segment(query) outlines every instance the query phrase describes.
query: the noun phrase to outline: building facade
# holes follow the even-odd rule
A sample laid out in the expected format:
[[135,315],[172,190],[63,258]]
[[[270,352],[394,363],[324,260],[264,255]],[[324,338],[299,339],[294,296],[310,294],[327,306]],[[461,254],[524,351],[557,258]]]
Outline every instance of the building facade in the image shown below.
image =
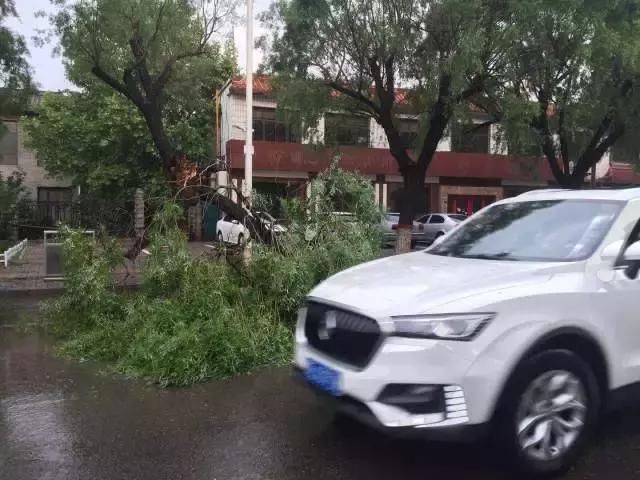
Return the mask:
[[[257,191],[281,196],[304,195],[309,180],[337,159],[342,168],[357,172],[371,179],[378,204],[386,211],[398,211],[402,181],[395,159],[391,156],[384,130],[372,119],[336,113],[325,113],[311,133],[304,134],[289,124],[277,110],[269,76],[255,75],[254,79],[253,136],[254,147],[253,184]],[[533,189],[547,187],[555,183],[546,159],[538,155],[511,153],[506,143],[500,140],[499,125],[484,125],[487,119],[481,112],[472,112],[467,121],[476,125],[454,123],[441,141],[427,172],[423,201],[415,207],[417,212],[454,212],[461,209],[471,214],[491,202]],[[221,119],[218,149],[228,163],[232,184],[241,190],[244,174],[244,141],[247,128],[245,93],[246,84],[243,78],[232,78],[220,91]],[[596,166],[594,183],[600,186],[621,186],[640,185],[640,176],[629,163],[611,161],[607,153]],[[418,119],[407,113],[400,121],[399,131],[409,141],[418,134]]]
[[[272,93],[269,76],[254,76],[253,142],[255,150],[253,162],[254,188],[258,191],[285,196],[303,194],[310,179],[336,159],[342,168],[360,173],[371,179],[377,200],[382,208],[388,211],[398,211],[402,181],[395,159],[390,155],[384,130],[372,119],[336,113],[326,113],[311,134],[305,135],[290,125],[276,110],[277,105]],[[424,198],[415,210],[422,212],[433,211],[452,212],[461,209],[471,213],[494,201],[531,189],[548,186],[553,180],[547,163],[538,157],[510,155],[506,146],[498,140],[498,125],[481,125],[487,120],[478,113],[471,115],[471,121],[476,124],[473,129],[466,125],[453,125],[440,143],[425,178]],[[228,81],[220,93],[221,117],[219,150],[227,160],[233,185],[242,188],[246,123],[245,83],[242,78],[235,78]],[[418,119],[408,113],[400,122],[401,134],[409,140],[417,135]]]
[[24,184],[32,201],[54,203],[67,203],[72,201],[74,193],[71,180],[50,177],[44,168],[39,163],[35,151],[29,148],[25,129],[21,118],[6,118],[1,120],[6,130],[0,137],[0,173],[4,179],[13,174],[20,172],[24,175]]

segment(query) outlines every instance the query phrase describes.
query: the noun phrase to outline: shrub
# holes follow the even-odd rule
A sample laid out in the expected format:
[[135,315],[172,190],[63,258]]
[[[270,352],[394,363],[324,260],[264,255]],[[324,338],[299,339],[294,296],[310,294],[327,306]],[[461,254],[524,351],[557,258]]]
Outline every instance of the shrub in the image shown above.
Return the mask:
[[28,196],[27,189],[24,185],[24,173],[17,171],[4,178],[0,172],[0,240],[10,238],[14,232],[12,225],[27,207]]
[[[49,306],[47,316],[55,333],[61,337],[63,351],[73,356],[105,361],[119,371],[135,377],[143,377],[164,385],[186,385],[212,377],[222,377],[246,372],[262,366],[283,364],[290,359],[296,311],[311,288],[329,275],[349,266],[376,257],[380,243],[378,228],[380,214],[373,201],[373,192],[368,181],[332,168],[313,181],[311,200],[290,202],[287,206],[290,230],[274,246],[256,245],[252,251],[252,261],[246,266],[238,266],[219,259],[193,258],[189,255],[185,236],[178,226],[182,218],[181,208],[169,201],[157,213],[151,227],[150,255],[145,264],[142,288],[138,292],[125,294],[114,292],[110,273],[120,259],[115,242],[106,238],[97,242],[71,229],[64,230],[65,294]],[[350,216],[332,214],[346,194],[349,198]]]

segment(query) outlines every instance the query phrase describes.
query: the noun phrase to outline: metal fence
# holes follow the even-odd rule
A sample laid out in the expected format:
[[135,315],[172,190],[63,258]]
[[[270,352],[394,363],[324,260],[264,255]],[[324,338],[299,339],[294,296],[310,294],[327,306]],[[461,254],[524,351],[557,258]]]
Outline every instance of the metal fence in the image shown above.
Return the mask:
[[42,238],[44,230],[57,228],[61,225],[66,225],[78,228],[104,230],[112,235],[125,236],[133,232],[133,205],[122,203],[118,204],[114,202],[51,202],[29,201],[20,203],[12,214],[10,218],[0,218],[0,223],[5,223],[10,228],[17,230],[17,235],[21,238]]

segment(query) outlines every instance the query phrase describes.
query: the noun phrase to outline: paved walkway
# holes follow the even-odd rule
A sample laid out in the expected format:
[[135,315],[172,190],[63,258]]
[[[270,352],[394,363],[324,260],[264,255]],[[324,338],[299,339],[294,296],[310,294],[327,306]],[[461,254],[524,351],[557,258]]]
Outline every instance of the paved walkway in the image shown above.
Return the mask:
[[[0,264],[0,292],[14,291],[49,290],[57,290],[63,288],[63,281],[47,278],[46,269],[46,263],[43,241],[30,241],[21,259],[13,259],[7,268]],[[140,280],[140,275],[146,256],[141,254],[134,262],[124,259],[124,266],[115,272],[115,281],[124,286],[136,286]],[[206,254],[210,250],[207,246],[209,242],[191,242],[188,247],[194,256]],[[127,250],[130,240],[124,240],[122,245],[123,253]]]

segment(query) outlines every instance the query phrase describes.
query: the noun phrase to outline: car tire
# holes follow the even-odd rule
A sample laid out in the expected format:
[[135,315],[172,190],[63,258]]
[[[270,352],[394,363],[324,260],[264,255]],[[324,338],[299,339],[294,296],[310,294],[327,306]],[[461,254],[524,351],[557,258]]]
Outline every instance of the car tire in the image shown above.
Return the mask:
[[244,236],[241,232],[238,236],[238,238],[237,245],[240,246],[244,244]]
[[[591,367],[579,356],[568,350],[548,350],[529,357],[520,363],[508,382],[502,397],[497,415],[497,434],[501,453],[506,455],[505,460],[521,474],[538,477],[551,477],[565,472],[574,462],[588,442],[598,422],[601,409],[601,396],[597,380]],[[566,410],[560,411],[560,405],[566,406]]]
[[217,235],[217,241],[220,243],[224,243],[224,240],[223,235],[221,231],[219,231]]
[[439,232],[435,235],[434,240],[444,235],[446,233],[441,231]]

